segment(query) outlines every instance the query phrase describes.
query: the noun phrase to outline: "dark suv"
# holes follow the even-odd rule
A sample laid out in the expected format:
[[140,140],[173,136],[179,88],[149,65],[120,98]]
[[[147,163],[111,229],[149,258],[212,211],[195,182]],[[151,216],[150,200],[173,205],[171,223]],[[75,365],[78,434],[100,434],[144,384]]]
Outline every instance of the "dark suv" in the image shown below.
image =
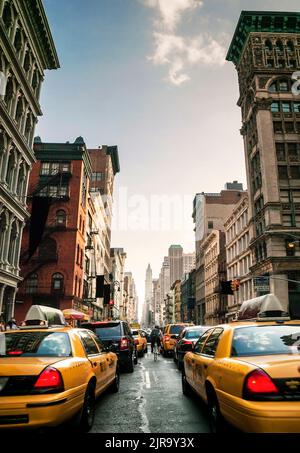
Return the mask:
[[134,366],[137,362],[137,352],[135,343],[129,326],[126,321],[117,320],[115,321],[98,321],[83,323],[81,323],[81,327],[89,329],[93,331],[98,336],[105,347],[109,348],[118,355],[120,366],[128,372],[134,372]]

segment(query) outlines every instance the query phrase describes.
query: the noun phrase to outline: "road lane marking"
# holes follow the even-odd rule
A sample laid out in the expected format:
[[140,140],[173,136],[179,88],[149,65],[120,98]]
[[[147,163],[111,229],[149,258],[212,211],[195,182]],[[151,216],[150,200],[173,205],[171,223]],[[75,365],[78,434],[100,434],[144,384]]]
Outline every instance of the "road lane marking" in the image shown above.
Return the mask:
[[150,372],[146,371],[145,374],[146,388],[149,389],[151,388],[151,385],[149,373]]

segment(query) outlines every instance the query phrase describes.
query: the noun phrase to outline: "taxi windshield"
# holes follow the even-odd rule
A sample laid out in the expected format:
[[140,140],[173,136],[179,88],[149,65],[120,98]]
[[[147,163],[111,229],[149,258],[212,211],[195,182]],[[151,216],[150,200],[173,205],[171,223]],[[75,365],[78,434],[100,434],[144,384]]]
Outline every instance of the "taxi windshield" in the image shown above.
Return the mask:
[[231,355],[234,357],[251,356],[286,354],[300,354],[300,325],[266,325],[264,326],[252,326],[235,329],[232,346],[232,351]]
[[140,333],[136,330],[132,330],[131,332],[133,336],[138,336],[139,334]]
[[184,336],[187,339],[193,338],[197,338],[201,336],[204,333],[205,329],[199,329],[195,330],[187,331]]
[[10,357],[10,358],[22,356],[23,357],[68,357],[72,355],[69,337],[67,333],[59,332],[19,332],[12,333],[0,333],[0,359],[4,357]]
[[183,330],[185,326],[181,325],[174,325],[170,327],[170,334],[180,334],[182,330]]

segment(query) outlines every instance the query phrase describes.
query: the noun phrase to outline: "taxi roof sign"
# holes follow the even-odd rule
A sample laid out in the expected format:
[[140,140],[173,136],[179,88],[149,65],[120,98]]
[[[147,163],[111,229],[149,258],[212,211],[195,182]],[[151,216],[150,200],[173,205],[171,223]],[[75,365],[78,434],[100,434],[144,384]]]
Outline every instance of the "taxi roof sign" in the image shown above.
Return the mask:
[[241,307],[238,314],[238,321],[243,320],[254,320],[263,322],[264,321],[289,321],[290,319],[289,314],[283,310],[282,306],[278,298],[273,294],[268,294],[252,299],[248,300],[242,303]]
[[67,323],[61,310],[46,306],[38,305],[32,305],[28,311],[26,315],[24,323],[21,328],[31,327],[29,328],[36,327],[40,327],[38,328],[44,327],[46,328],[52,326],[66,326]]

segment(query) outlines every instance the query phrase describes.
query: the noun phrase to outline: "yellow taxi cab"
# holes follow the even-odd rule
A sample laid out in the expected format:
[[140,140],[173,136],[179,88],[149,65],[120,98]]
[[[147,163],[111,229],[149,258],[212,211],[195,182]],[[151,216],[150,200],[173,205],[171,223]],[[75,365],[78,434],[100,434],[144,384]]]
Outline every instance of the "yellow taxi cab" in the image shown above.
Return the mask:
[[90,430],[93,424],[95,412],[95,399],[109,386],[113,392],[117,392],[119,388],[119,368],[116,354],[104,349],[98,337],[92,332],[86,329],[67,326],[61,310],[35,305],[30,308],[20,329],[0,332],[0,429],[17,428],[43,428],[56,426],[68,420],[72,421],[79,430],[86,432]]
[[223,431],[226,422],[245,432],[268,433],[300,433],[300,320],[290,320],[275,295],[269,294],[245,302],[241,305],[239,320],[230,324],[215,326],[204,333],[195,345],[193,351],[186,354],[184,358],[184,368],[182,376],[182,389],[184,394],[191,395],[193,390],[207,403],[212,432]]
[[148,352],[147,343],[147,336],[142,330],[138,329],[132,329],[131,332],[134,339],[134,341],[136,345],[138,356],[141,357],[146,353]]
[[194,325],[190,323],[177,323],[175,324],[167,324],[164,329],[163,333],[162,342],[162,353],[164,357],[166,357],[170,354],[174,353],[175,346],[179,337],[180,334],[185,327],[188,327]]

